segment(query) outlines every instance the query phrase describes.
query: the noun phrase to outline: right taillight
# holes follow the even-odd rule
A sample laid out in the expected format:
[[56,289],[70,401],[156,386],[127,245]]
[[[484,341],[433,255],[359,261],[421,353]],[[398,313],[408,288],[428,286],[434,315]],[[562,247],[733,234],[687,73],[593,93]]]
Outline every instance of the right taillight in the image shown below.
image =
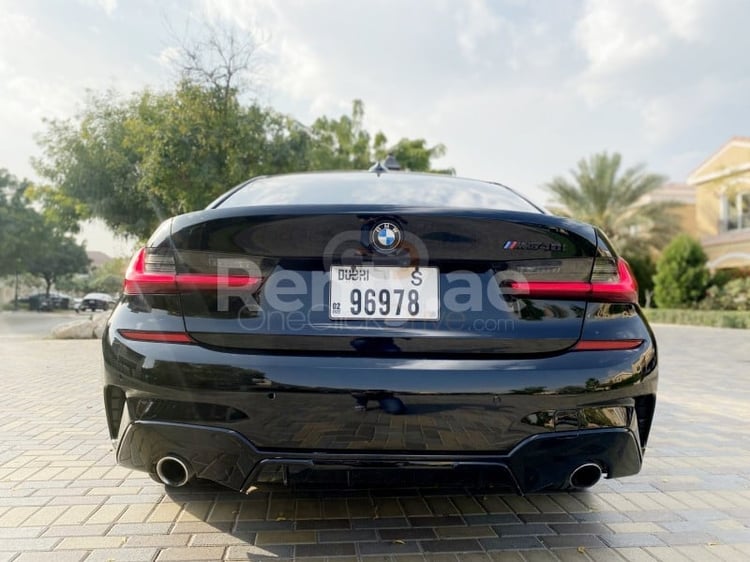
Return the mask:
[[142,294],[162,294],[177,293],[182,291],[205,290],[240,289],[250,291],[257,289],[263,281],[263,277],[254,275],[228,274],[221,275],[212,273],[177,273],[173,254],[151,251],[147,248],[142,248],[135,255],[131,261],[126,272],[123,289],[123,293],[127,295]]
[[618,258],[616,262],[617,276],[610,275],[606,280],[597,280],[592,273],[591,291],[595,301],[596,300],[607,302],[621,302],[638,304],[638,289],[636,280],[627,262],[623,258]]
[[514,280],[503,283],[503,291],[516,296],[535,298],[551,298],[592,300],[602,302],[637,303],[638,294],[636,281],[628,265],[623,259],[596,258],[590,281],[520,281]]

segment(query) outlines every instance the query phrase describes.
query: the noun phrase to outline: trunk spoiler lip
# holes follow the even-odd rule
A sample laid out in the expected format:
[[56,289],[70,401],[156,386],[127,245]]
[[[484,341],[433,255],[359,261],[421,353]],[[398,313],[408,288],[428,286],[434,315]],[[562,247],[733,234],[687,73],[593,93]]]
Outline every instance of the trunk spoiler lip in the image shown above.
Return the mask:
[[466,208],[406,206],[396,205],[344,205],[340,204],[320,205],[290,205],[251,206],[220,208],[211,208],[176,216],[170,219],[170,234],[173,235],[182,230],[205,222],[225,219],[229,220],[256,217],[291,218],[297,216],[332,215],[362,215],[368,218],[376,218],[382,216],[396,217],[400,215],[429,216],[473,220],[491,220],[517,223],[521,225],[562,229],[573,233],[586,239],[596,246],[598,240],[597,229],[591,225],[565,217],[546,213],[541,210],[537,213],[507,210],[490,210]]

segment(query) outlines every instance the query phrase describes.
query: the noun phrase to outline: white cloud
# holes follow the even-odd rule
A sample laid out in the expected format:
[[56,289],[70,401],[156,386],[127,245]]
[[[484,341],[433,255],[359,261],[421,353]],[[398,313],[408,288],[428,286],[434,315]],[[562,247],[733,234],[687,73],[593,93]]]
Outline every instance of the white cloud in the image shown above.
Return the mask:
[[[750,70],[747,58],[738,55],[750,48],[750,38],[740,23],[750,16],[747,3],[731,0],[712,2],[705,0],[688,0],[681,2],[670,0],[586,0],[573,32],[573,38],[585,60],[585,66],[569,79],[591,111],[625,112],[635,119],[641,130],[641,138],[652,150],[680,142],[685,135],[704,138],[702,144],[708,142],[704,132],[712,128],[710,121],[722,121],[725,132],[733,110],[735,126],[729,134],[742,134],[749,127],[747,112],[734,101],[738,96],[750,97],[750,89],[745,78]],[[717,145],[724,141],[722,137],[711,140]]]
[[[584,5],[583,12],[574,30],[574,38],[587,59],[588,67],[580,78],[580,90],[590,103],[599,103],[617,93],[622,84],[644,69],[673,58],[679,49],[702,40],[700,23],[705,20],[707,7],[705,0],[687,0],[681,3],[670,0],[587,0]],[[680,71],[689,71],[689,65]]]
[[[0,9],[0,120],[3,130],[0,140],[0,166],[10,169],[14,174],[33,178],[35,174],[30,165],[30,157],[40,155],[33,136],[44,128],[43,119],[70,118],[83,101],[87,89],[98,91],[113,87],[126,87],[127,91],[137,88],[144,73],[139,67],[139,61],[118,61],[111,48],[116,46],[111,35],[105,35],[108,44],[99,48],[92,48],[93,43],[101,34],[79,13],[75,22],[69,25],[42,11],[34,13],[25,2],[5,2]],[[75,6],[65,8],[74,11]]]
[[[279,3],[268,0],[261,0],[251,3],[240,0],[202,0],[199,9],[213,24],[229,23],[254,35],[259,47],[258,57],[270,58],[271,63],[265,66],[264,75],[259,79],[269,84],[275,90],[298,100],[306,99],[315,111],[327,109],[335,101],[325,94],[323,65],[311,48],[304,40],[304,27],[298,30],[294,21],[286,15],[287,11],[281,9]],[[310,8],[312,4],[304,5],[296,1],[286,4],[293,14],[296,9]]]
[[706,18],[708,10],[715,9],[715,2],[709,2],[705,0],[682,0],[678,2],[674,0],[656,0],[654,4],[656,8],[661,14],[670,33],[678,37],[687,41],[695,41],[701,39],[701,23]]
[[35,22],[31,17],[25,14],[16,12],[7,12],[3,10],[0,13],[0,37],[10,38],[27,36],[33,33],[36,33],[37,29]]
[[738,91],[745,89],[733,82],[732,85],[711,79],[704,78],[685,91],[674,91],[658,96],[654,96],[644,100],[641,113],[644,131],[644,137],[647,142],[653,145],[664,143],[685,133],[695,126],[695,118],[706,114],[715,106],[723,101],[732,99],[735,86]]
[[[665,156],[659,164],[659,172],[665,174],[679,182],[684,182],[689,174],[699,166],[711,153],[701,150],[686,150],[688,151],[673,153]],[[715,151],[719,145],[713,147]]]
[[585,5],[584,14],[575,29],[576,38],[589,62],[591,71],[595,73],[615,73],[625,66],[635,64],[643,60],[654,56],[664,49],[665,31],[660,18],[654,16],[653,10],[633,9],[638,6],[638,0],[626,3],[621,0],[588,0]]
[[83,2],[83,4],[102,10],[108,16],[112,16],[117,8],[117,0],[78,0]]
[[260,26],[270,32],[268,81],[273,103],[307,122],[321,114],[337,115],[350,109],[351,98],[360,97],[366,102],[366,127],[384,131],[392,142],[403,136],[423,136],[430,142],[445,142],[449,153],[439,164],[455,166],[460,174],[505,181],[543,197],[537,186],[573,166],[578,159],[598,150],[622,151],[630,162],[652,161],[660,148],[689,133],[696,124],[696,114],[714,113],[723,79],[707,80],[703,87],[685,87],[687,60],[681,68],[672,68],[684,47],[703,48],[708,44],[704,0],[689,0],[676,6],[668,0],[597,0],[583,3],[578,13],[560,4],[442,0],[436,3],[412,2],[344,5],[320,0],[311,5],[294,1],[245,3],[238,0],[203,0],[203,6],[216,16],[250,29]]
[[[500,18],[493,14],[485,0],[468,0],[460,5],[455,11],[457,20],[456,39],[463,55],[472,63],[480,62],[483,58],[480,44],[489,39],[497,39],[497,33],[500,29],[503,22]],[[456,5],[450,8],[455,9]]]
[[161,50],[157,58],[159,64],[165,67],[170,67],[174,62],[180,58],[180,48],[173,46],[168,46]]
[[0,76],[5,75],[6,80],[15,73],[17,64],[13,55],[19,47],[26,45],[31,46],[41,35],[36,22],[31,16],[5,8],[0,7]]
[[257,0],[253,2],[249,2],[242,0],[201,0],[198,4],[198,15],[205,15],[213,22],[225,20],[233,22],[243,29],[251,30],[257,28],[262,19],[264,27],[269,26],[274,27],[278,25],[278,20],[283,19],[283,10],[279,8],[280,4],[271,0]]
[[275,87],[286,92],[295,98],[300,99],[306,98],[312,95],[313,99],[312,105],[320,109],[320,98],[325,96],[323,85],[323,72],[322,65],[318,58],[306,44],[295,41],[286,36],[279,40],[277,47],[278,64],[274,67],[271,79]]
[[[428,143],[445,142],[448,155],[438,164],[456,167],[460,174],[498,180],[533,192],[541,184],[574,165],[578,159],[598,150],[619,150],[630,164],[644,160],[656,171],[667,171],[680,181],[691,168],[691,155],[709,152],[732,134],[750,134],[750,60],[741,54],[750,50],[750,36],[745,29],[750,10],[745,0],[680,0],[606,0],[544,3],[509,0],[381,0],[377,2],[345,2],[329,0],[196,0],[161,4],[95,3],[96,11],[76,2],[54,14],[34,8],[34,3],[0,0],[11,7],[0,10],[0,122],[12,132],[6,139],[30,139],[42,116],[71,115],[87,86],[98,90],[114,84],[126,92],[162,80],[175,51],[160,19],[178,24],[189,16],[191,26],[228,21],[262,39],[264,101],[306,123],[321,115],[337,116],[351,110],[351,99],[361,98],[366,104],[365,124],[370,131],[382,130],[393,143],[403,136],[427,138]],[[37,152],[32,141],[0,140],[0,153],[18,176],[27,172],[15,163]],[[4,37],[10,29],[16,39]]]

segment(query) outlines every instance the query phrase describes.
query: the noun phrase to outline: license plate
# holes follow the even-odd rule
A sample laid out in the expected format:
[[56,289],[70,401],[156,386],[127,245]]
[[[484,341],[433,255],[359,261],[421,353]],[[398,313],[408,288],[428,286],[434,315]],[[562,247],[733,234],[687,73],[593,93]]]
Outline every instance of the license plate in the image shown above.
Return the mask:
[[331,266],[331,272],[329,317],[334,320],[363,319],[388,320],[438,320],[440,307],[439,294],[439,269],[432,267],[421,267]]

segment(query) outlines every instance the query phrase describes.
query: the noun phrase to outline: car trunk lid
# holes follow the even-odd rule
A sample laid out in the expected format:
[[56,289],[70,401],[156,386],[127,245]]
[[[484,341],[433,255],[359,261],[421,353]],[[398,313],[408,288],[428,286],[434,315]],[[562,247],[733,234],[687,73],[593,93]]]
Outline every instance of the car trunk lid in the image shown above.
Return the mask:
[[[219,209],[174,218],[170,236],[144,252],[142,267],[150,270],[146,276],[175,276],[170,290],[180,292],[186,330],[194,341],[211,346],[267,353],[302,354],[418,354],[423,355],[552,353],[571,347],[579,339],[592,272],[604,264],[594,228],[567,219],[535,213],[380,207],[348,208],[325,206],[288,209],[263,207]],[[393,316],[401,276],[408,281],[420,276],[431,278],[429,291],[417,295],[425,306],[418,315]],[[359,305],[376,314],[353,314],[353,299],[341,304],[347,313],[338,317],[330,296],[360,291]],[[382,226],[398,230],[400,242],[393,251],[383,252],[375,237]],[[383,286],[390,292],[392,316],[384,315]],[[377,275],[358,285],[351,277]],[[156,289],[141,279],[145,291]],[[371,285],[375,297],[365,294]]]

